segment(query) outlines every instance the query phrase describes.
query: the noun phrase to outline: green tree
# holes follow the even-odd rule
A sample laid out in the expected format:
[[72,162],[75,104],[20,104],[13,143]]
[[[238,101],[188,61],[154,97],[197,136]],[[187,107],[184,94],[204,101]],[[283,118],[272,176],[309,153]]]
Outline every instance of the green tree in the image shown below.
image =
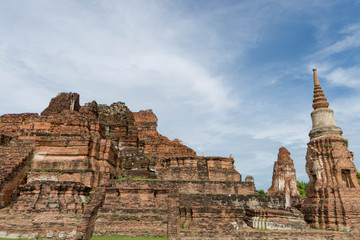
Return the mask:
[[360,172],[357,172],[357,179],[360,186]]
[[259,190],[258,193],[260,195],[266,195],[266,192],[263,190]]
[[306,197],[306,188],[307,188],[309,183],[306,183],[302,181],[300,182],[301,181],[296,181],[297,183],[297,187],[301,196]]

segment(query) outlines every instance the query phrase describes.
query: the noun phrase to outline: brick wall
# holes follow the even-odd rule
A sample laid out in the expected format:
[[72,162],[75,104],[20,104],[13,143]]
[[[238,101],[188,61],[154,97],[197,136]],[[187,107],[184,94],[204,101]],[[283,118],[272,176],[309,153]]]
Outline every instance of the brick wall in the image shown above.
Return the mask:
[[357,170],[353,162],[353,154],[347,149],[347,140],[341,137],[335,136],[328,136],[311,140],[308,144],[308,149],[306,157],[306,169],[310,179],[309,187],[307,189],[307,196],[302,207],[302,211],[305,215],[305,219],[312,227],[326,229],[348,231],[353,231],[360,232],[359,226],[360,218],[358,207],[360,206],[360,187],[357,182],[356,175]]
[[234,164],[234,159],[230,158],[216,157],[178,157],[174,158],[170,158],[162,160],[158,162],[155,168],[159,173],[158,174],[159,178],[163,180],[197,181],[199,180],[210,181],[226,181],[241,182],[241,176],[235,169]]
[[0,208],[7,206],[13,200],[17,197],[19,185],[25,183],[26,179],[26,172],[28,168],[29,162],[31,161],[33,148],[31,144],[28,144],[16,142],[12,142],[5,145],[0,145]]
[[91,188],[87,187],[80,183],[74,182],[35,181],[34,181],[21,188],[20,195],[11,206],[0,210],[0,233],[1,237],[12,238],[33,238],[37,237],[57,239],[66,237],[69,239],[82,239],[85,233],[81,227],[83,225],[89,225],[84,215],[86,211],[86,207],[91,201],[90,192]]
[[174,188],[174,184],[170,183],[154,181],[112,181],[111,183],[104,185],[105,189],[105,196],[104,203],[99,211],[95,226],[94,235],[119,235],[142,236],[176,236],[177,234],[178,201],[177,192]]

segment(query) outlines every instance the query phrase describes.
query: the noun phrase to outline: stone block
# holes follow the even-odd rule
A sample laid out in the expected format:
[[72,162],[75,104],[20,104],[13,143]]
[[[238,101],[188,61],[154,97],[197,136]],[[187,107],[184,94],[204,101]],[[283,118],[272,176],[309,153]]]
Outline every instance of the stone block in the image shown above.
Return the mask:
[[10,233],[6,235],[6,238],[11,239],[15,239],[20,238],[21,234],[17,233]]
[[0,231],[0,238],[5,238],[7,234],[8,233],[4,231]]

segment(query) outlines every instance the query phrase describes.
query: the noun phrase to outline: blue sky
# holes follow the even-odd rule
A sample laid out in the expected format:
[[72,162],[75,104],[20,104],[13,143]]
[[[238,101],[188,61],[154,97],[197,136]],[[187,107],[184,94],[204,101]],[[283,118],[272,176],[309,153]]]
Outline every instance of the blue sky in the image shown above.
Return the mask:
[[360,82],[358,78],[360,74],[360,4],[356,1],[293,1],[269,0],[231,1],[191,0],[165,1],[159,0],[97,1],[93,0],[71,1],[39,0],[27,1],[5,0],[0,2],[0,113],[40,112],[47,106],[50,99],[60,92],[78,92],[81,97],[81,104],[94,100],[100,103],[125,102],[131,110],[152,109],[157,114],[159,121],[158,131],[171,139],[178,138],[191,147],[200,155],[234,156],[236,168],[243,176],[254,175],[257,188],[267,190],[271,184],[272,168],[280,146],[288,148],[295,163],[298,179],[308,181],[305,171],[305,155],[311,123],[313,81],[311,68],[317,68],[321,84],[333,110],[337,124],[343,129],[345,138],[349,139],[349,148],[355,153],[355,163],[359,168],[360,148]]

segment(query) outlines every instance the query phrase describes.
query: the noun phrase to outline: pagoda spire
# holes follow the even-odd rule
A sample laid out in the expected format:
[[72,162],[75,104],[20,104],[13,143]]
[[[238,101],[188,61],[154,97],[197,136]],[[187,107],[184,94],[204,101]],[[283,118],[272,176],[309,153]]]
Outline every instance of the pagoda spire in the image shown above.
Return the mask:
[[321,87],[320,84],[317,74],[316,69],[313,69],[314,83],[314,91],[313,100],[313,104],[312,106],[314,110],[326,108],[328,108],[329,105]]
[[311,140],[317,138],[331,135],[342,136],[342,130],[336,126],[334,118],[334,111],[328,108],[329,104],[324,94],[319,81],[317,74],[316,69],[313,69],[314,83],[314,91],[313,102],[312,106],[314,110],[311,114],[312,122],[312,129],[309,134]]

